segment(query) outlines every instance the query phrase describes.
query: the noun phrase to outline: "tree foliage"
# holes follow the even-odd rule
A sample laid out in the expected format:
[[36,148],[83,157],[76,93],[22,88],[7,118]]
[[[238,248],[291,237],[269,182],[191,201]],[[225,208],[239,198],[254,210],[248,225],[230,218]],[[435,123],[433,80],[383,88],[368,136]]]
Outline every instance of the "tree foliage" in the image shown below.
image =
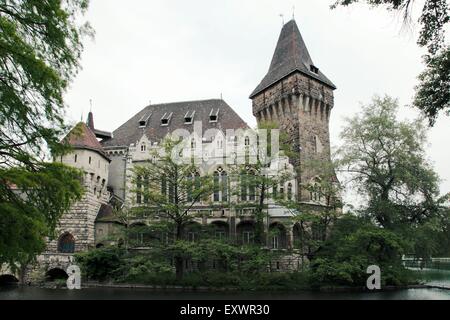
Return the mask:
[[[450,21],[450,8],[447,0],[425,0],[419,20],[422,27],[418,40],[418,45],[427,48],[428,54],[424,56],[424,61],[427,68],[418,76],[419,82],[416,88],[416,96],[414,100],[414,106],[421,110],[429,119],[430,125],[433,126],[440,111],[445,111],[448,116],[450,112],[450,48],[445,40],[445,34],[448,29],[448,25]],[[369,5],[374,6],[386,5],[388,10],[403,12],[404,20],[406,24],[411,18],[412,7],[416,1],[410,0],[365,0]],[[362,1],[358,0],[337,0],[332,8],[340,6],[346,6]]]
[[426,132],[420,120],[412,121],[399,121],[396,117],[398,106],[397,101],[387,96],[383,98],[375,97],[369,105],[362,106],[362,111],[354,117],[347,120],[347,125],[341,133],[341,137],[344,143],[337,153],[341,169],[350,175],[350,180],[358,189],[360,195],[366,195],[368,203],[363,211],[382,227],[392,229],[421,224],[436,214],[438,208],[437,203],[439,193],[438,184],[438,178],[426,159],[424,148],[426,144]]
[[63,94],[79,68],[80,55],[82,51],[82,36],[91,31],[87,24],[80,25],[78,21],[87,8],[88,0],[39,1],[33,0],[0,0],[0,180],[1,186],[0,201],[1,213],[0,222],[0,263],[5,262],[25,261],[44,248],[43,236],[50,236],[58,219],[81,194],[78,171],[61,165],[44,163],[50,154],[55,157],[68,151],[68,146],[59,143],[67,128],[63,119],[64,107]]
[[[422,27],[418,41],[419,46],[427,47],[429,52],[434,55],[442,47],[445,42],[445,27],[450,21],[450,10],[446,0],[425,0],[419,20]],[[414,1],[410,0],[365,0],[370,6],[386,6],[389,11],[398,11],[402,12],[405,22],[409,21],[411,17],[412,7],[414,5]],[[332,7],[333,8],[340,6],[346,6],[362,1],[360,0],[337,0]]]
[[[193,221],[195,217],[190,210],[201,201],[206,200],[211,194],[213,190],[212,176],[199,174],[195,165],[193,164],[180,163],[173,157],[173,153],[180,141],[175,140],[169,136],[163,141],[161,149],[152,151],[152,160],[144,164],[136,166],[133,171],[132,182],[135,187],[133,191],[136,196],[140,198],[140,204],[132,210],[138,215],[144,213],[150,222],[159,224],[163,223],[167,228],[168,232],[176,242],[183,239],[186,226]],[[183,258],[180,254],[175,254],[177,276],[180,280],[183,275]]]
[[370,220],[354,216],[349,214],[340,218],[336,223],[330,236],[311,263],[311,280],[313,286],[340,285],[365,287],[367,276],[366,270],[369,265],[378,265],[381,270],[382,285],[399,285],[406,284],[409,280],[407,271],[402,267],[401,258],[406,245],[400,236],[393,232],[373,225]]
[[431,126],[434,124],[440,112],[445,112],[448,117],[450,114],[450,46],[443,49],[437,54],[433,56],[425,56],[426,69],[420,74],[418,78],[420,82],[416,89],[416,93],[414,101],[414,105],[422,111],[429,120]]
[[[244,164],[234,166],[232,170],[235,177],[232,193],[239,200],[233,204],[236,208],[243,207],[253,207],[256,221],[255,229],[255,242],[261,245],[266,243],[264,232],[264,220],[268,207],[269,201],[280,203],[285,195],[275,194],[272,190],[294,178],[292,173],[286,168],[280,167],[280,160],[287,156],[291,162],[296,160],[296,154],[291,151],[291,147],[288,143],[289,137],[285,134],[281,132],[278,136],[278,146],[272,145],[272,137],[279,129],[278,124],[271,122],[260,122],[255,132],[258,136],[267,133],[264,138],[266,141],[265,145],[257,143],[245,146],[247,154],[257,155],[253,164],[248,161]],[[248,197],[250,201],[242,200]],[[292,195],[293,199],[297,197]]]

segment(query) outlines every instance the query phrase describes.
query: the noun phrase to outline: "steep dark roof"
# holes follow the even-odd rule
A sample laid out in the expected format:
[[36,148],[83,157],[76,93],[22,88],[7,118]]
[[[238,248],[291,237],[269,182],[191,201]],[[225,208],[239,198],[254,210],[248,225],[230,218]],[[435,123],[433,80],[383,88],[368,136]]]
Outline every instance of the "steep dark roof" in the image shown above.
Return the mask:
[[[203,133],[210,128],[216,128],[224,131],[230,129],[248,128],[247,124],[238,115],[225,101],[218,99],[213,99],[209,100],[180,102],[150,105],[146,107],[114,131],[112,139],[102,141],[103,147],[123,146],[127,146],[140,140],[143,134],[146,134],[149,139],[159,141],[164,138],[167,134],[173,132],[175,129],[182,128],[192,132],[194,124],[185,124],[185,118],[186,114],[191,114],[195,111],[193,121],[202,121],[202,127]],[[173,114],[167,126],[161,126],[161,119],[165,115]],[[214,114],[218,111],[218,115],[217,122],[210,122],[210,118],[211,110]],[[147,120],[144,128],[140,128],[139,120]]]
[[79,122],[69,133],[64,139],[64,142],[68,143],[75,148],[86,149],[94,151],[98,153],[104,157],[109,160],[105,153],[103,148],[99,141],[97,140],[96,136],[92,130],[83,122]]
[[251,98],[265,89],[279,81],[294,72],[298,71],[319,81],[329,86],[334,89],[336,89],[335,85],[319,70],[317,74],[311,71],[311,66],[314,66],[305,43],[294,19],[283,25],[272,60],[270,67],[268,72],[261,82],[252,93],[249,98]]

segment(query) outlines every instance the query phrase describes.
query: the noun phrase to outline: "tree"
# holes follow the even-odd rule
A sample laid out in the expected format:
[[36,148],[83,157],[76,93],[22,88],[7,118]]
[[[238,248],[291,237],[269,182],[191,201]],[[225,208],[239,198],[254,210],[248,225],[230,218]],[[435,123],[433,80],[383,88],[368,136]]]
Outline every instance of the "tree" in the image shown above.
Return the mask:
[[341,170],[349,175],[348,181],[357,186],[360,196],[366,196],[368,202],[364,209],[364,213],[382,227],[393,230],[399,230],[423,224],[436,215],[438,208],[438,177],[426,160],[424,148],[426,144],[426,132],[424,126],[420,120],[410,121],[399,121],[396,117],[399,102],[387,96],[383,98],[374,97],[371,103],[362,107],[362,111],[354,117],[347,120],[347,124],[340,135],[344,145],[336,152]]
[[88,6],[88,0],[39,1],[25,0],[0,0],[0,189],[0,207],[2,213],[0,217],[0,264],[7,261],[13,266],[16,261],[25,262],[44,248],[43,236],[51,236],[57,221],[73,202],[81,197],[80,172],[62,165],[45,163],[49,154],[55,157],[68,151],[68,146],[60,143],[60,139],[67,129],[63,119],[64,104],[63,94],[79,68],[80,55],[82,51],[82,36],[91,32],[87,24],[79,25],[79,16],[85,12]]
[[195,217],[190,210],[195,206],[212,194],[213,187],[212,178],[208,175],[200,175],[194,164],[179,163],[173,156],[173,152],[180,142],[168,137],[163,141],[161,150],[152,150],[152,161],[146,163],[135,167],[133,173],[132,182],[137,187],[133,190],[138,200],[138,206],[134,210],[137,214],[144,212],[150,221],[161,226],[161,220],[174,240],[171,249],[174,253],[177,280],[181,280],[183,276],[183,257],[182,250],[178,250],[184,246],[183,241],[185,234],[185,229],[188,224],[192,222]]
[[311,262],[311,285],[315,287],[330,285],[365,286],[367,277],[366,268],[371,265],[376,265],[381,268],[382,276],[382,284],[387,285],[402,285],[408,283],[408,272],[402,267],[401,258],[405,247],[404,240],[394,232],[376,226],[368,219],[348,214],[338,219],[333,227],[329,238]]
[[420,82],[416,89],[416,93],[414,101],[414,105],[421,110],[428,117],[430,126],[433,126],[440,112],[443,111],[450,116],[450,45],[444,49],[434,56],[425,56],[426,69],[420,74],[418,78]]
[[323,160],[304,163],[304,169],[320,173],[313,182],[303,183],[301,187],[310,192],[311,202],[315,203],[314,206],[288,199],[280,202],[294,214],[293,221],[299,228],[300,238],[294,245],[295,248],[300,249],[301,255],[305,254],[309,259],[313,259],[324,243],[327,239],[332,227],[342,213],[342,202],[341,197],[342,187],[337,179],[335,171],[335,164],[331,161],[323,162]]
[[[266,244],[266,240],[264,236],[264,220],[269,200],[278,201],[282,199],[276,193],[277,187],[294,178],[288,169],[280,166],[280,160],[284,157],[289,157],[292,162],[296,156],[290,151],[290,147],[287,142],[288,138],[283,134],[278,135],[278,146],[273,145],[272,137],[278,129],[278,125],[270,122],[261,122],[256,130],[252,132],[257,141],[252,142],[250,138],[245,138],[244,148],[245,158],[245,163],[236,165],[233,171],[238,180],[235,184],[235,189],[231,192],[239,198],[235,207],[245,207],[252,206],[254,209],[254,214],[256,222],[255,239],[255,243],[261,245]],[[270,191],[275,189],[275,193]],[[252,161],[249,160],[253,157]]]
[[[418,76],[419,83],[416,88],[416,95],[413,105],[422,111],[429,119],[430,126],[434,125],[436,118],[440,111],[445,111],[448,116],[450,112],[449,96],[450,88],[450,47],[446,45],[445,38],[446,27],[450,21],[450,10],[449,5],[446,0],[425,0],[419,20],[419,22],[422,26],[418,41],[418,46],[427,48],[428,54],[424,56],[424,60],[426,67],[425,71]],[[415,2],[411,0],[365,0],[370,5],[375,6],[386,5],[388,10],[399,11],[403,12],[404,22],[408,23],[411,18],[412,7]],[[358,0],[337,0],[332,8],[340,6],[346,6],[362,1]]]

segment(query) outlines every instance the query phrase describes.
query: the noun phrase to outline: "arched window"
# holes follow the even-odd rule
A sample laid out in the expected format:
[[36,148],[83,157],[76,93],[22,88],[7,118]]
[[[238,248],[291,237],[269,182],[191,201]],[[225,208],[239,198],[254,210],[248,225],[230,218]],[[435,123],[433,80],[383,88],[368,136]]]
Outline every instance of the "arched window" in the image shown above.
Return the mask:
[[250,139],[247,135],[245,138],[245,146],[249,146],[250,144]]
[[59,238],[58,243],[58,252],[63,253],[74,253],[75,249],[75,240],[73,236],[69,233],[65,233]]
[[292,200],[292,185],[293,184],[289,183],[287,189],[287,194],[288,200]]
[[187,182],[186,191],[187,195],[186,197],[188,202],[190,202],[194,201],[194,197],[193,196],[194,192],[200,189],[200,176],[198,172],[195,172],[190,175],[187,176]]
[[222,168],[218,168],[214,173],[214,181],[213,179],[214,184],[213,201],[216,202],[223,201],[227,201],[228,197],[228,178],[227,174]]
[[276,199],[278,195],[278,185],[274,185],[273,188],[273,198],[274,198]]
[[136,196],[136,202],[137,204],[141,204],[142,200],[142,191],[141,193],[142,185],[142,177],[140,176],[137,177],[136,185],[137,189]]
[[248,175],[246,174],[242,174],[241,177],[241,200],[243,201],[247,201],[247,190],[248,182],[247,184],[248,179]]
[[161,180],[161,194],[165,196],[167,195],[167,189],[166,178],[163,176]]
[[222,201],[227,201],[228,195],[228,177],[226,171],[222,172],[221,187],[222,197]]
[[248,188],[249,192],[249,201],[255,201],[256,197],[256,193],[255,180],[254,178],[255,176],[253,172],[249,172],[249,180],[248,178],[249,184]]
[[146,205],[149,201],[149,197],[147,196],[149,196],[148,192],[149,194],[149,178],[148,176],[144,176],[144,203],[146,203]]
[[247,169],[247,171],[241,175],[241,201],[255,201],[256,197],[256,187],[255,174],[251,169]]
[[145,152],[146,150],[146,144],[143,142],[141,145],[141,152]]
[[215,171],[217,172],[214,172],[214,184],[213,189],[214,187],[213,201],[217,202],[220,201],[220,196],[219,179],[219,172]]

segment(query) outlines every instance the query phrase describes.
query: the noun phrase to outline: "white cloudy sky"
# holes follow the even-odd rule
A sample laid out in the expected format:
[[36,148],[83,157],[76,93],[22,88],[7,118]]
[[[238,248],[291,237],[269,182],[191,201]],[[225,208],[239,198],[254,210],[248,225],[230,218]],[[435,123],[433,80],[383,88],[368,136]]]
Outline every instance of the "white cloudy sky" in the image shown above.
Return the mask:
[[[370,9],[363,4],[331,11],[328,7],[334,0],[153,0],[101,1],[93,0],[87,16],[96,32],[95,41],[87,41],[82,61],[83,70],[78,75],[67,94],[68,116],[71,121],[77,121],[89,111],[89,100],[93,99],[93,110],[97,129],[112,131],[151,102],[156,103],[214,98],[222,96],[250,126],[257,124],[251,112],[251,102],[248,97],[267,71],[282,24],[279,14],[284,14],[287,20],[292,17],[292,8],[295,4],[295,17],[314,62],[338,87],[335,93],[335,105],[331,120],[331,141],[334,146],[340,145],[339,133],[344,123],[343,118],[357,113],[361,102],[368,102],[374,94],[388,94],[398,98],[403,107],[401,117],[414,117],[417,113],[406,105],[410,104],[417,76],[422,69],[421,56],[425,53],[415,45],[419,27],[403,28],[399,17],[382,9]],[[428,155],[442,179],[441,192],[450,192],[450,153],[449,149],[450,117],[441,117],[436,126],[430,130]]]

